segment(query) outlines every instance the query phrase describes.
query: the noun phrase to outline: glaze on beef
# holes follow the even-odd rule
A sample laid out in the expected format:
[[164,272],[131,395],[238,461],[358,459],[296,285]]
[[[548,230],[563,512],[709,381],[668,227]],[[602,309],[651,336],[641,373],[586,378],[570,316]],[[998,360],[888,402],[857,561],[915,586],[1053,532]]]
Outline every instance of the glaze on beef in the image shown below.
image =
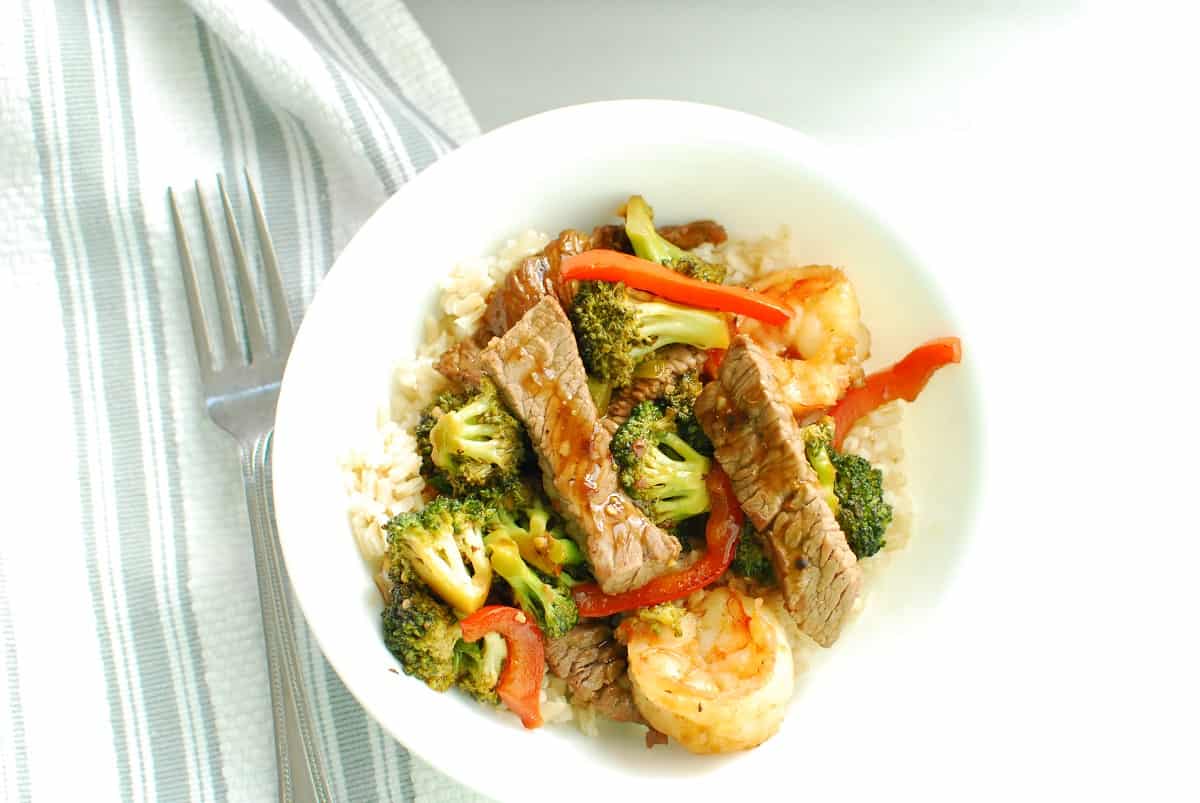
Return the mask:
[[862,572],[819,487],[815,473],[806,459],[800,429],[784,399],[765,352],[743,335],[734,340],[721,365],[717,382],[709,382],[696,401],[696,414],[715,447],[715,457],[727,474],[743,509],[764,539],[782,588],[786,606],[801,629],[824,647],[835,642],[861,588]]
[[483,369],[500,391],[509,408],[525,426],[536,453],[552,503],[574,525],[584,544],[594,575],[605,592],[614,593],[636,588],[666,570],[681,551],[679,541],[653,524],[620,489],[609,449],[610,435],[600,424],[570,323],[555,297],[547,295],[504,335],[493,340],[482,354]]
[[476,339],[482,347],[493,337],[503,335],[546,295],[556,296],[564,305],[569,307],[571,293],[569,288],[559,278],[561,259],[588,250],[591,246],[591,240],[586,234],[573,230],[565,230],[539,253],[524,259],[509,272],[503,283],[491,293]]

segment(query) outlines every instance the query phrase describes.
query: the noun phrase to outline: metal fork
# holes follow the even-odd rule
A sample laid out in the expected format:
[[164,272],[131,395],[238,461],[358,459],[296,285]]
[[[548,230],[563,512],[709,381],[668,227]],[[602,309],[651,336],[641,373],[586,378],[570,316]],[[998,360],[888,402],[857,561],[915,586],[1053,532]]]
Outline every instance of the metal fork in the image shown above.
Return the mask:
[[[267,307],[273,322],[274,348],[270,342],[233,208],[221,176],[216,179],[232,253],[240,303],[230,293],[220,246],[199,180],[195,185],[214,287],[222,337],[219,342],[210,337],[202,305],[200,287],[174,190],[168,191],[207,410],[214,421],[238,441],[248,508],[266,648],[277,762],[279,798],[282,803],[292,803],[294,790],[288,722],[290,712],[300,739],[315,798],[322,803],[331,799],[316,742],[314,727],[301,674],[292,617],[274,519],[269,453],[278,391],[293,335],[281,274],[259,198],[247,170],[245,179],[266,279]],[[289,708],[286,692],[290,692],[292,704]]]

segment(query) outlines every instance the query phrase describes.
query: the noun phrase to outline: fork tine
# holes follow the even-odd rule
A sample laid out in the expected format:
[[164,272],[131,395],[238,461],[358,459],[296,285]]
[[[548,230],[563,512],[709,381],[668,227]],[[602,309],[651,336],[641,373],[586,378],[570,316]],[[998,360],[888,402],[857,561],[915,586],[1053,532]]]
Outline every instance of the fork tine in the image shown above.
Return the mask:
[[269,351],[262,317],[257,301],[243,244],[230,201],[222,177],[218,174],[217,181],[223,205],[226,222],[234,254],[243,313],[245,319],[250,349],[251,361],[268,355]]
[[286,352],[293,338],[293,329],[282,278],[277,259],[258,194],[251,179],[248,169],[244,169],[244,176],[251,203],[260,248],[262,252],[269,294],[274,308],[275,330],[278,351]]
[[207,200],[197,179],[195,186],[206,242],[216,295],[221,327],[225,345],[224,352],[224,360],[228,363],[245,363],[245,355],[235,321],[230,291],[226,278],[225,268],[220,245],[217,240],[215,230],[209,213]]
[[213,370],[213,358],[206,323],[201,305],[199,288],[192,258],[180,212],[172,189],[168,187],[168,195],[176,236],[180,260],[184,276],[184,282],[196,351],[202,377],[206,382]]

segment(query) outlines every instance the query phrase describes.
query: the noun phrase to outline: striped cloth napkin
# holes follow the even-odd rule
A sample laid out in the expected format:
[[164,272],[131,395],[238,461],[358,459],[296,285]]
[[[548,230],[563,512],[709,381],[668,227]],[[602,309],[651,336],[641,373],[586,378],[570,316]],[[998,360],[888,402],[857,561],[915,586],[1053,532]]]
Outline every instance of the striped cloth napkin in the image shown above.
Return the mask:
[[[0,717],[0,796],[9,800],[270,801],[276,794],[264,652],[248,526],[234,442],[206,419],[164,190],[249,169],[262,193],[296,317],[338,253],[371,212],[405,181],[478,130],[451,78],[410,14],[398,0],[15,0],[0,4],[0,324],[5,368],[0,407]],[[475,796],[408,754],[363,712],[302,632],[303,659],[336,801],[467,800]]]

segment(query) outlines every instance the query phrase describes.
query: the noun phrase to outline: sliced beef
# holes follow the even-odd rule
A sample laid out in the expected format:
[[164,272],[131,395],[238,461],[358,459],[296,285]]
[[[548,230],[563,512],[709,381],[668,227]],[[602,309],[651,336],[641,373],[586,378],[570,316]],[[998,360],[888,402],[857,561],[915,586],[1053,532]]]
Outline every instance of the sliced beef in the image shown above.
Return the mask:
[[685,250],[692,250],[705,243],[718,245],[726,241],[728,235],[722,225],[710,220],[701,220],[681,225],[660,227],[658,231],[663,237],[678,247]]
[[696,401],[696,412],[702,426],[714,443],[716,458],[727,474],[744,510],[758,530],[765,531],[789,497],[805,483],[817,481],[806,458],[798,427],[773,375],[767,355],[743,335],[733,341],[722,362],[717,382],[708,383]]
[[576,230],[565,230],[542,251],[551,265],[547,275],[559,301],[565,310],[569,310],[573,301],[574,289],[578,283],[564,281],[561,276],[561,263],[564,258],[586,251],[594,247],[589,236]]
[[435,366],[436,370],[451,381],[468,388],[474,388],[478,386],[482,377],[482,368],[481,361],[482,349],[478,343],[471,339],[467,339],[457,343],[449,348],[439,359]]
[[[658,227],[658,233],[678,247],[687,250],[691,250],[705,243],[719,245],[727,239],[726,231],[720,224],[710,220],[702,220],[680,225]],[[592,247],[620,251],[626,253],[633,253],[633,249],[623,225],[605,225],[594,228],[591,237]]]
[[556,274],[560,267],[562,259],[586,251],[593,247],[591,239],[588,235],[580,231],[572,229],[568,229],[563,231],[546,245],[542,252],[549,262],[551,274]]
[[716,459],[729,476],[736,496],[757,530],[764,533],[775,571],[781,582],[787,607],[802,630],[824,646],[834,643],[861,587],[861,570],[818,485],[817,479],[805,456],[800,431],[774,377],[766,354],[743,335],[735,339],[721,364],[718,381],[709,383],[697,399],[696,412],[702,426],[714,443]]
[[626,675],[627,664],[625,647],[615,639],[611,628],[606,623],[588,622],[576,626],[562,637],[547,641],[546,656],[551,673],[567,681],[573,704],[592,707],[604,716],[617,721],[641,722],[642,718],[636,708]]
[[612,250],[630,254],[634,253],[632,245],[626,233],[623,225],[602,225],[594,228],[591,235],[592,248]]
[[586,234],[573,230],[565,230],[539,253],[524,259],[509,272],[504,282],[491,293],[476,339],[480,346],[485,345],[492,337],[504,334],[546,295],[555,295],[568,307],[571,293],[565,283],[559,277],[560,264],[563,257],[583,252],[591,247],[591,240]]
[[549,261],[543,254],[537,254],[526,258],[510,270],[503,283],[494,289],[488,298],[488,303],[475,339],[481,345],[485,345],[493,337],[503,334],[546,295],[554,292],[553,282],[548,279]]
[[482,353],[483,372],[493,380],[512,412],[523,422],[536,452],[556,508],[573,523],[584,544],[593,572],[604,591],[614,593],[637,587],[666,570],[679,553],[679,541],[649,521],[619,488],[609,449],[610,434],[600,426],[596,409],[587,387],[585,372],[569,321],[555,297],[546,296],[501,337],[494,339]]
[[668,387],[686,373],[699,369],[708,357],[704,351],[682,344],[672,344],[656,352],[654,356],[658,369],[655,376],[635,379],[633,383],[616,391],[607,408],[602,424],[611,434],[628,418],[633,408],[640,402],[661,397]]
[[844,621],[860,591],[862,582],[861,570],[824,496],[815,483],[806,483],[790,497],[773,523],[765,541],[777,574],[781,578],[785,604],[800,628],[822,646],[829,646],[837,639]]

